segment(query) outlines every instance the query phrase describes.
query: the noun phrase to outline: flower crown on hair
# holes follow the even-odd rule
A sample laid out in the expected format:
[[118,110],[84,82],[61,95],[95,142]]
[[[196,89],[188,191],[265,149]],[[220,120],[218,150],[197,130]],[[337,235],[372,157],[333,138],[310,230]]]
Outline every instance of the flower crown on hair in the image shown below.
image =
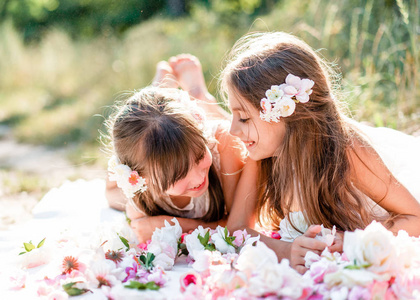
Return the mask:
[[279,85],[274,85],[266,91],[266,98],[263,98],[260,103],[262,110],[260,113],[260,117],[263,121],[270,122],[272,121],[279,122],[281,117],[288,117],[295,111],[296,103],[305,103],[309,101],[309,96],[312,92],[312,88],[314,85],[314,81],[307,79],[302,79],[291,74],[288,74],[283,84]]
[[114,154],[110,159],[108,163],[109,179],[112,181],[116,181],[118,187],[121,188],[127,198],[132,199],[135,193],[139,191],[142,193],[147,190],[146,180],[137,173],[139,172],[131,170],[131,168],[126,165],[122,164]]

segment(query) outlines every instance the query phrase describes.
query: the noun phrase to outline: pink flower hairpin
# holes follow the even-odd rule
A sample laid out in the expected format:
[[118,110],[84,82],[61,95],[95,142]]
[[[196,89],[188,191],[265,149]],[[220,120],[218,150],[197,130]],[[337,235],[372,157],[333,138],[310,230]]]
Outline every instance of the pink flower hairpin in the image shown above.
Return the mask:
[[262,110],[260,113],[260,118],[267,122],[279,122],[281,117],[288,117],[295,111],[296,103],[305,103],[309,101],[309,96],[312,92],[312,88],[314,85],[314,81],[307,79],[302,79],[291,74],[288,74],[283,84],[279,85],[274,85],[266,91],[266,98],[263,98],[260,103]]

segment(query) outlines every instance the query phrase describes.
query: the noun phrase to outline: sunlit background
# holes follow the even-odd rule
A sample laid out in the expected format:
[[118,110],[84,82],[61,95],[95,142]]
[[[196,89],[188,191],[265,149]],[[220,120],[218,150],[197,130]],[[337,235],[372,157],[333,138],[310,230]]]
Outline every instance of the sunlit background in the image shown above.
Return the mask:
[[[416,135],[420,135],[420,89],[419,78],[420,40],[419,5],[417,0],[324,0],[302,1],[270,0],[131,0],[118,1],[97,0],[0,0],[0,143],[0,198],[16,201],[29,198],[36,203],[49,188],[56,186],[66,179],[104,177],[107,157],[101,150],[100,133],[106,130],[103,123],[111,111],[110,107],[121,92],[138,89],[151,83],[157,62],[180,53],[191,53],[200,58],[210,92],[217,96],[217,77],[221,69],[224,56],[238,38],[250,31],[286,31],[302,38],[332,64],[341,75],[341,93],[355,119],[368,122],[375,126],[386,126]],[[16,222],[8,216],[2,216],[2,222]]]

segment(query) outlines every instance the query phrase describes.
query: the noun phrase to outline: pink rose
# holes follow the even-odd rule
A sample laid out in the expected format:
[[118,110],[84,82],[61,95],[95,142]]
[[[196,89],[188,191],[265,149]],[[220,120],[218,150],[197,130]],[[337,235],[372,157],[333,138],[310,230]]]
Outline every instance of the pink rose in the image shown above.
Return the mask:
[[197,273],[193,271],[185,274],[180,277],[180,286],[181,292],[185,292],[188,286],[192,284],[198,286],[196,287],[201,287],[202,285],[202,281],[201,276]]

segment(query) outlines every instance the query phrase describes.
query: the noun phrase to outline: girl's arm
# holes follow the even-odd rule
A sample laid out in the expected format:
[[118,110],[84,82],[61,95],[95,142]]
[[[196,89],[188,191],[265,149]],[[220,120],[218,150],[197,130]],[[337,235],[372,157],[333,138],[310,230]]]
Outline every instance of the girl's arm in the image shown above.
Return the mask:
[[321,230],[321,226],[311,226],[302,236],[298,238],[292,243],[274,239],[259,233],[254,229],[256,220],[257,186],[257,178],[259,170],[258,166],[256,162],[248,158],[238,184],[233,205],[227,221],[227,226],[230,232],[246,229],[248,233],[254,236],[260,235],[260,240],[275,252],[279,261],[284,258],[289,259],[291,266],[301,273],[306,272],[304,257],[309,250],[319,254],[325,249],[326,244],[315,239],[316,234]]
[[115,181],[110,181],[107,177],[106,182],[106,186],[105,195],[108,201],[109,206],[114,209],[121,211],[124,211],[126,206],[127,200],[127,199],[120,188],[117,185]]
[[245,149],[242,142],[237,138],[229,134],[227,130],[221,127],[220,126],[214,137],[218,140],[218,151],[220,155],[220,162],[221,184],[222,184],[226,207],[227,212],[230,212],[233,202],[235,192],[244,166],[245,156]]
[[[130,225],[137,237],[140,243],[145,242],[151,239],[152,235],[156,228],[160,228],[165,226],[165,220],[172,224],[171,220],[174,218],[174,216],[165,215],[153,216],[148,216],[139,210],[135,208],[131,202],[127,202],[126,210],[127,216],[131,221]],[[194,219],[175,217],[179,223],[181,227],[183,232],[187,232],[191,231],[195,229],[200,225],[205,228],[209,227],[213,229],[217,227],[218,225],[222,226],[226,226],[226,219],[223,219],[216,222],[204,222],[198,219]]]
[[216,120],[221,119],[226,120],[230,120],[231,118],[230,114],[221,107],[217,102],[215,97],[208,92],[206,92],[198,98],[195,99],[197,99],[197,103],[201,108],[205,110],[206,114],[206,116],[210,119]]
[[359,141],[355,142],[354,150],[349,152],[349,155],[352,167],[352,177],[354,185],[360,190],[388,212],[397,214],[397,217],[393,220],[392,224],[388,229],[392,231],[396,234],[401,229],[406,230],[410,236],[420,236],[420,204],[414,197],[391,173],[385,165],[378,154],[372,147],[362,145]]

